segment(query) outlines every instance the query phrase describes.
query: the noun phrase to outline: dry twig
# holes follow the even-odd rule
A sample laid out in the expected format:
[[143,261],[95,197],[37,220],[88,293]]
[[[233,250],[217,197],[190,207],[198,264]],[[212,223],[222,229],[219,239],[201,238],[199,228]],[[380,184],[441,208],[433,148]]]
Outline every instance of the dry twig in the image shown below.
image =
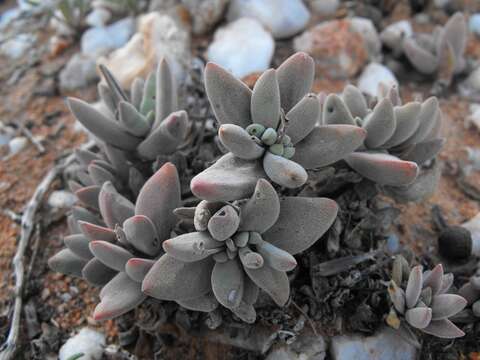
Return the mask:
[[[43,199],[51,184],[75,158],[73,153],[56,165],[47,173],[36,189],[32,197],[27,204],[24,212],[22,216],[21,227],[21,232],[17,250],[13,259],[13,266],[15,279],[14,300],[14,306],[9,334],[6,341],[1,348],[0,356],[0,360],[10,360],[14,358],[15,353],[19,336],[23,297],[22,296],[25,278],[25,272],[23,260],[24,254],[35,227],[35,215]],[[84,148],[89,148],[93,146],[93,142],[89,142],[81,147]]]

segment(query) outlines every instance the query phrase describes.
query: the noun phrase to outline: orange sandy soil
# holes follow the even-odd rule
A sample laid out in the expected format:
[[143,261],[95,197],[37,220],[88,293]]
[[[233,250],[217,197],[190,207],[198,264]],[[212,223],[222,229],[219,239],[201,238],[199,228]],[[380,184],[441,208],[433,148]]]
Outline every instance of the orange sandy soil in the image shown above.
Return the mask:
[[[32,68],[13,86],[0,86],[0,119],[6,123],[30,124],[33,135],[42,137],[46,152],[42,155],[33,144],[7,160],[0,161],[0,209],[21,213],[39,183],[60,155],[85,141],[85,135],[73,132],[74,121],[67,111],[62,96],[45,97],[33,95],[32,91],[43,81],[40,71],[43,64],[56,62],[65,63],[76,49],[70,49],[53,59],[47,55],[42,58],[40,64]],[[476,215],[480,209],[480,204],[466,196],[457,186],[453,175],[443,174],[436,192],[429,200],[399,206],[402,211],[396,230],[402,242],[412,245],[417,251],[434,249],[432,228],[430,211],[433,205],[438,205],[452,224],[458,224]],[[112,321],[98,325],[90,316],[97,299],[97,291],[79,280],[46,271],[43,275],[44,290],[40,299],[58,310],[50,321],[68,332],[85,325],[98,326],[107,333],[109,342],[115,341],[116,331]],[[443,164],[455,164],[462,155],[464,146],[480,147],[480,130],[464,128],[464,120],[469,114],[469,103],[454,94],[440,100],[445,115],[443,133],[447,141],[439,157]],[[2,212],[0,216],[0,314],[5,314],[10,307],[13,294],[12,258],[15,252],[21,228]],[[35,267],[46,267],[38,261],[44,261],[62,247],[62,236],[68,232],[64,219],[42,230],[39,242],[39,253]],[[426,99],[431,84],[420,85],[401,83],[403,98],[410,99],[421,93]],[[318,77],[315,84],[315,91],[341,91],[346,82],[341,81],[331,82]],[[203,351],[206,359],[225,358],[228,348],[211,344]],[[10,75],[11,62],[0,58],[0,83],[5,84]],[[206,345],[195,339],[183,355],[185,359],[193,358],[194,353]],[[94,86],[71,94],[87,100],[93,100],[96,95]],[[480,56],[480,40],[471,39],[468,50],[469,56]],[[62,112],[51,125],[46,124],[45,115],[57,111]],[[59,295],[66,293],[72,293],[72,287],[77,287],[78,293],[65,303]],[[30,260],[31,249],[27,249],[26,265]],[[52,189],[58,188],[62,184],[58,181],[53,184]],[[399,18],[406,15],[399,10]],[[48,34],[44,34],[43,42],[48,38]],[[46,211],[42,208],[39,216]]]

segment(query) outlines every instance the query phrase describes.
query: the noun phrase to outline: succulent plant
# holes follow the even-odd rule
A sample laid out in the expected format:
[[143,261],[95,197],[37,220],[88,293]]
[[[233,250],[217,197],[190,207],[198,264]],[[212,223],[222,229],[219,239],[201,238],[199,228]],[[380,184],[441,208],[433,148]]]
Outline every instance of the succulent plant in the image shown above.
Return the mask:
[[117,192],[111,182],[106,182],[102,185],[99,195],[99,204],[101,219],[91,212],[83,208],[76,208],[73,212],[73,234],[64,238],[65,248],[49,259],[49,266],[54,270],[61,273],[81,277],[93,285],[103,287],[100,293],[100,303],[95,307],[94,318],[98,320],[113,318],[125,313],[139,305],[147,297],[141,290],[141,284],[145,275],[154,264],[154,259],[161,253],[163,241],[169,238],[176,221],[172,210],[180,206],[180,186],[176,167],[167,162],[144,184],[134,204]]
[[150,270],[143,281],[142,288],[145,293],[155,298],[174,301],[186,308],[199,311],[212,311],[220,304],[229,309],[244,321],[250,323],[255,321],[256,313],[253,305],[257,298],[259,288],[263,290],[280,306],[284,306],[289,297],[290,287],[286,272],[292,270],[297,264],[293,256],[307,249],[329,229],[336,217],[338,208],[333,200],[321,198],[284,197],[280,199],[272,185],[266,179],[258,179],[255,190],[250,198],[231,203],[202,200],[195,208],[179,208],[175,210],[177,215],[193,222],[196,231],[183,234],[163,242],[164,255],[159,258]]
[[403,53],[416,70],[423,74],[430,75],[436,74],[437,78],[446,85],[449,85],[453,76],[464,71],[466,64],[464,56],[468,35],[466,21],[464,15],[459,12],[451,17],[443,27],[438,26],[431,34],[425,33],[417,33],[412,36],[398,38],[399,34],[394,32],[390,33],[386,32],[382,34],[383,41],[392,48],[396,54]]
[[331,124],[342,124],[355,125],[363,128],[367,134],[363,144],[358,150],[348,155],[344,159],[350,167],[365,177],[381,185],[392,186],[406,186],[412,184],[417,177],[420,166],[433,158],[440,150],[444,142],[440,135],[442,113],[435,97],[430,97],[422,103],[414,101],[402,105],[396,86],[385,90],[373,109],[369,109],[365,98],[358,88],[352,85],[347,85],[341,95],[331,94],[325,98],[323,106],[322,123],[326,125]]
[[191,186],[192,192],[201,199],[212,201],[228,201],[244,198],[250,195],[254,189],[258,179],[267,178],[280,185],[289,188],[295,188],[304,184],[308,176],[305,169],[314,169],[331,164],[343,158],[360,146],[365,137],[363,129],[350,125],[336,125],[316,126],[320,115],[320,104],[317,95],[309,94],[314,78],[314,63],[312,58],[304,53],[295,53],[276,69],[270,69],[264,72],[257,81],[252,91],[243,83],[218,65],[211,63],[207,64],[205,71],[205,82],[207,94],[219,125],[219,139],[229,152],[222,157],[212,166],[192,179]]
[[456,326],[449,318],[463,310],[467,302],[462,296],[447,293],[453,283],[453,274],[444,274],[443,267],[440,263],[431,270],[423,271],[420,265],[411,268],[405,259],[400,254],[394,261],[391,281],[388,286],[388,292],[393,306],[387,318],[387,324],[393,328],[399,330],[399,334],[407,340],[419,346],[412,328],[437,337],[450,339],[464,336],[463,331]]
[[96,138],[102,151],[98,154],[85,150],[79,150],[76,154],[82,167],[77,173],[76,179],[71,183],[71,187],[82,202],[91,207],[98,208],[98,194],[103,183],[110,180],[123,195],[132,192],[136,195],[145,181],[144,170],[147,165],[159,156],[172,154],[184,140],[188,125],[188,116],[184,110],[177,111],[177,92],[173,75],[166,60],[161,60],[156,71],[148,76],[146,81],[138,78],[133,82],[130,97],[127,96],[113,76],[105,67],[100,66],[107,84],[99,83],[99,93],[105,110],[101,111],[81,100],[72,98],[68,100],[69,107],[75,118],[87,128]]

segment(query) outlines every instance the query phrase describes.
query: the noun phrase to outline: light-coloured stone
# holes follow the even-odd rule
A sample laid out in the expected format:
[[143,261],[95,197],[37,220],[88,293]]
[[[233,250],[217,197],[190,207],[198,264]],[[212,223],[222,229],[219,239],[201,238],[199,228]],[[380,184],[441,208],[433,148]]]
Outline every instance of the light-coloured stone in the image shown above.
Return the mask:
[[135,29],[135,20],[132,18],[126,18],[104,27],[94,27],[89,29],[83,33],[81,41],[81,49],[82,53],[96,58],[99,56],[104,55],[115,49],[119,48],[125,45],[132,35]]
[[219,29],[215,33],[214,40],[208,48],[207,53],[208,60],[218,64],[232,72],[236,77],[241,78],[255,72],[260,72],[269,68],[273,54],[275,45],[272,36],[262,26],[257,20],[250,18],[242,18]]
[[364,337],[357,335],[346,335],[333,337],[330,346],[330,352],[333,360],[397,360],[415,360],[416,349],[411,345],[405,341],[392,329],[388,328],[383,328],[375,336]]
[[228,22],[234,21],[243,17],[248,17],[257,19],[260,23],[270,30],[272,34],[276,39],[287,38],[297,34],[305,28],[310,18],[310,14],[308,9],[301,0],[232,0],[229,7],[227,15]]
[[340,0],[309,0],[308,3],[312,12],[313,12],[320,15],[325,16],[333,15],[337,10],[340,5]]
[[365,42],[369,56],[369,60],[377,60],[381,59],[381,46],[382,46],[379,35],[371,19],[360,17],[352,17],[350,21],[352,27],[357,33],[361,34]]
[[380,37],[381,40],[384,45],[393,50],[393,51],[396,56],[400,55],[403,51],[403,39],[413,36],[413,31],[412,26],[409,20],[402,20],[392,24],[388,26],[381,32]]
[[139,20],[139,30],[130,40],[125,46],[114,51],[107,57],[102,57],[98,59],[97,63],[106,65],[117,78],[124,89],[128,89],[133,81],[138,76],[145,77],[148,73],[154,69],[159,59],[163,57],[167,59],[178,82],[184,81],[183,80],[191,60],[190,45],[190,36],[186,29],[179,25],[173,18],[168,15],[153,12],[142,16]]
[[29,140],[25,137],[21,136],[20,137],[16,137],[12,138],[9,142],[9,155],[14,155],[18,153],[24,149],[27,145]]
[[59,77],[60,81],[60,88],[63,90],[72,90],[85,87],[97,80],[98,76],[97,76],[95,60],[93,57],[79,53],[77,53],[70,59],[64,69],[60,73]]
[[345,79],[355,76],[367,62],[369,56],[367,44],[362,34],[356,30],[349,19],[334,20],[323,22],[309,29],[294,39],[294,47],[295,51],[303,51],[308,53],[314,58],[316,66],[316,73],[331,79]]
[[14,60],[21,58],[29,49],[33,47],[35,43],[37,38],[34,34],[25,33],[23,34],[19,34],[8,40],[2,43],[0,47],[0,52],[2,53],[11,59]]
[[83,360],[100,360],[102,357],[105,345],[105,335],[88,327],[80,329],[79,333],[70,338],[60,349],[59,354],[59,360],[68,360],[73,356],[81,353],[85,354],[80,358]]
[[56,208],[69,208],[73,206],[76,202],[76,196],[70,192],[65,190],[56,190],[58,191],[53,191],[50,195],[47,202],[49,206]]
[[92,27],[99,27],[106,26],[112,17],[112,15],[110,11],[104,8],[95,8],[88,14],[85,20],[86,24],[87,24]]
[[182,4],[186,7],[190,14],[192,25],[192,30],[194,34],[202,35],[210,31],[221,19],[230,0],[182,0]]
[[394,75],[390,69],[381,64],[372,62],[367,66],[359,77],[357,86],[362,92],[367,94],[373,97],[377,97],[379,94],[379,84],[383,83],[389,87],[394,84],[398,86],[398,82]]
[[324,360],[326,356],[326,344],[322,336],[300,335],[295,342],[289,345],[273,348],[269,353],[265,360]]
[[471,32],[478,36],[480,36],[480,13],[476,13],[476,14],[471,15],[469,21],[469,28]]

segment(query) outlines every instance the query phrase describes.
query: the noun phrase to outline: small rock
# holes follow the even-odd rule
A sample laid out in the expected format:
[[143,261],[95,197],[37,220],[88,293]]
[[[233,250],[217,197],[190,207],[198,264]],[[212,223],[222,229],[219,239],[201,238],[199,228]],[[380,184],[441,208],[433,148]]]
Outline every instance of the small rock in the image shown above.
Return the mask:
[[475,104],[475,103],[470,105],[470,114],[466,119],[465,121],[467,126],[472,125],[474,125],[480,132],[480,104]]
[[306,26],[310,18],[310,12],[301,0],[232,0],[227,15],[227,20],[231,22],[243,17],[248,17],[257,19],[263,25],[270,30],[273,36],[277,39],[288,38],[302,31]]
[[183,5],[185,6],[191,15],[192,27],[193,34],[201,35],[210,31],[214,26],[217,23],[222,19],[225,9],[229,2],[229,0],[206,0],[202,1],[194,0],[182,0]]
[[81,47],[82,53],[96,58],[101,55],[104,55],[115,49],[119,48],[126,44],[135,30],[135,20],[132,18],[126,18],[104,27],[93,27],[84,32],[81,41]]
[[92,329],[85,327],[80,330],[78,334],[72,337],[60,348],[59,355],[59,360],[67,360],[73,356],[81,353],[85,354],[80,358],[83,360],[100,360],[102,357],[105,345],[105,335]]
[[332,338],[330,349],[331,355],[333,360],[345,360],[349,359],[362,360],[380,360],[384,359],[393,360],[415,360],[416,350],[413,346],[406,342],[392,329],[388,328],[383,328],[375,336],[364,337],[356,335],[351,335],[336,336]]
[[9,25],[11,21],[15,20],[21,13],[21,9],[19,7],[15,7],[10,9],[9,9],[0,14],[0,29],[2,29]]
[[468,97],[477,97],[480,93],[480,67],[479,67],[470,73],[466,80],[465,80],[460,84],[459,89],[461,94]]
[[15,133],[15,131],[12,127],[8,126],[5,126],[1,121],[0,123],[0,146],[3,146],[9,144],[10,140],[11,140]]
[[19,34],[12,38],[4,42],[0,47],[0,52],[8,57],[13,60],[21,58],[30,48],[32,48],[36,41],[37,37],[33,34],[23,33],[24,34]]
[[54,208],[69,208],[73,206],[76,202],[76,200],[77,200],[75,195],[68,191],[63,190],[59,190],[57,191],[53,191],[50,195],[47,202],[49,206],[53,207]]
[[267,32],[257,20],[250,18],[242,18],[219,29],[215,32],[214,39],[207,51],[207,58],[232,72],[236,77],[241,78],[246,76],[252,73],[266,70],[270,65],[274,50],[275,43],[269,32]]
[[384,45],[393,50],[395,56],[400,56],[403,52],[403,40],[413,35],[413,30],[410,21],[406,20],[402,20],[392,24],[388,26],[381,32],[380,37],[381,40]]
[[345,20],[333,20],[321,23],[306,31],[301,35],[294,39],[294,49],[297,51],[303,51],[309,53],[315,60],[317,73],[330,79],[344,79],[355,76],[367,62],[368,56],[367,46],[362,34],[358,33],[354,28],[349,19]]
[[104,8],[98,7],[92,10],[87,16],[85,20],[86,24],[87,24],[92,27],[100,27],[105,26],[109,22],[112,17],[112,15],[110,11]]
[[370,19],[362,17],[354,17],[350,19],[351,26],[354,30],[363,36],[364,41],[365,41],[370,60],[381,60],[381,46],[382,46],[379,35],[373,23]]
[[333,15],[337,10],[340,5],[340,0],[309,0],[308,3],[309,5],[311,10],[315,13],[320,15],[325,16]]
[[480,36],[480,13],[476,13],[476,14],[471,15],[469,21],[469,28],[471,32],[478,36]]
[[97,80],[96,66],[95,59],[90,56],[78,53],[70,59],[64,69],[60,73],[59,77],[60,79],[60,88],[63,90],[72,90],[85,87],[96,80]]
[[358,87],[362,92],[374,97],[378,97],[379,84],[383,83],[389,87],[394,84],[398,86],[398,82],[394,75],[390,69],[381,64],[372,62],[366,67],[360,76],[358,80]]
[[430,23],[431,21],[430,16],[426,13],[419,13],[414,16],[414,20],[417,24],[422,25],[426,25]]
[[323,360],[326,356],[326,344],[322,336],[312,336],[302,335],[294,342],[287,346],[283,346],[272,349],[266,358],[266,360]]
[[186,74],[186,70],[189,65],[191,60],[190,43],[190,38],[189,33],[174,20],[171,16],[154,12],[142,16],[139,20],[139,32],[136,33],[125,46],[114,51],[107,57],[102,57],[98,59],[97,63],[106,65],[117,78],[122,87],[128,89],[136,76],[144,77],[155,68],[157,61],[164,56],[167,59],[178,82],[182,82]]
[[26,147],[28,143],[28,139],[25,137],[13,137],[9,142],[9,155],[14,155],[18,153]]

